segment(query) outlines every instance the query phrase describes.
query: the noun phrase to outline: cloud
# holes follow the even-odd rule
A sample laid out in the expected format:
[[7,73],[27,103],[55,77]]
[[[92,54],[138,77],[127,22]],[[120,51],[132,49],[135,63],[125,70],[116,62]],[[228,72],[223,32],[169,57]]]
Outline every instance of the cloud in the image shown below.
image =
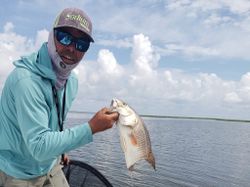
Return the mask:
[[[201,72],[197,74],[191,74],[181,70],[167,68],[163,69],[159,67],[160,54],[156,50],[149,37],[142,34],[137,34],[133,36],[131,43],[131,62],[128,64],[122,64],[118,62],[122,59],[117,59],[111,50],[105,49],[100,50],[96,59],[91,61],[84,59],[76,69],[79,79],[79,92],[73,106],[73,110],[96,111],[104,106],[108,106],[112,98],[116,97],[124,100],[131,104],[139,113],[166,115],[222,116],[226,117],[247,118],[250,101],[250,72],[243,75],[239,81],[224,80],[213,73],[207,73]],[[7,75],[13,68],[12,61],[16,59],[21,55],[26,54],[38,49],[38,47],[42,42],[47,40],[48,34],[47,30],[38,31],[35,40],[14,33],[15,26],[11,23],[7,23],[4,27],[4,32],[0,34],[0,57],[3,62],[0,69],[0,90]],[[174,46],[171,47],[177,50],[185,50]]]
[[13,23],[9,22],[7,22],[4,26],[4,33],[13,32],[11,31],[15,28],[14,27]]
[[[57,14],[54,12],[66,6],[79,6],[85,9],[93,20],[94,34],[96,38],[96,43],[105,48],[110,46],[114,47],[127,49],[132,47],[132,36],[138,33],[142,33],[150,38],[153,44],[157,44],[158,49],[157,52],[164,56],[170,56],[174,54],[179,57],[195,59],[210,59],[216,56],[217,58],[228,60],[236,58],[246,60],[250,60],[250,53],[248,52],[250,36],[249,32],[250,28],[248,23],[250,18],[249,14],[250,4],[249,0],[212,0],[208,1],[200,0],[170,0],[166,1],[154,0],[139,0],[128,3],[127,1],[109,1],[105,2],[97,0],[94,3],[99,5],[94,7],[92,1],[80,1],[72,0],[63,2],[59,1],[37,0],[33,2],[23,1],[18,1],[18,10],[29,10],[26,12],[37,11],[38,15],[48,15],[50,22],[50,26],[53,20],[51,17]],[[25,12],[25,16],[18,16],[18,24],[22,18],[30,21],[29,16]],[[33,7],[47,7],[38,10]],[[38,18],[39,22],[42,19]]]
[[42,43],[43,43],[48,40],[48,38],[49,32],[45,29],[41,30],[40,29],[37,33],[34,46],[35,50],[39,49],[41,47]]
[[234,13],[239,14],[244,14],[246,13],[247,15],[250,10],[250,2],[247,0],[240,0],[236,2],[237,1],[232,0],[228,1],[229,0],[223,0],[222,2],[226,5],[224,6],[228,6],[230,10]]
[[38,31],[36,40],[34,41],[24,36],[16,34],[14,31],[15,27],[13,23],[9,22],[7,22],[4,26],[4,32],[0,34],[0,56],[1,60],[0,77],[0,89],[1,89],[5,80],[7,76],[14,67],[12,63],[15,60],[19,59],[20,56],[23,55],[31,53],[33,51],[37,50],[40,46],[42,42],[47,41],[44,39],[48,37],[48,33],[46,30],[40,31]]
[[249,104],[250,102],[250,72],[249,72],[245,74],[244,74],[241,79],[239,83],[238,94],[241,100],[241,103],[245,103]]
[[233,19],[228,16],[220,16],[215,13],[212,13],[208,18],[203,21],[205,22],[203,22],[206,26],[211,27],[219,25],[221,25],[225,24],[225,25],[230,23],[233,22]]
[[[174,54],[181,57],[189,59],[210,59],[216,57],[221,59],[228,60],[236,58],[246,60],[250,60],[249,45],[250,36],[249,29],[249,18],[250,2],[246,0],[235,1],[233,0],[213,0],[209,1],[195,0],[177,0],[161,1],[153,0],[151,1],[136,1],[132,3],[127,3],[121,2],[121,7],[114,1],[109,1],[101,4],[97,7],[93,7],[92,12],[99,12],[95,16],[95,29],[99,32],[110,35],[109,40],[102,38],[104,35],[99,35],[101,45],[106,46],[114,46],[127,48],[131,48],[130,36],[142,33],[150,38],[153,44],[157,43],[158,51],[162,56],[170,56]],[[127,38],[127,40],[123,40],[119,38]]]
[[166,44],[165,48],[162,48],[156,47],[156,51],[163,56],[176,55],[180,54],[188,58],[192,58],[197,59],[201,57],[204,58],[209,57],[214,57],[219,56],[220,52],[216,49],[211,48],[207,47],[197,46],[187,45],[187,46],[179,44]]
[[225,96],[224,101],[230,103],[239,103],[243,101],[239,98],[239,97],[237,93],[233,92],[225,94]]
[[153,68],[157,67],[160,57],[158,54],[154,53],[154,51],[148,37],[146,37],[142,34],[139,34],[134,36],[133,45],[132,57],[132,61],[133,61],[138,73],[142,72],[142,74],[150,74]]
[[[117,97],[134,104],[140,113],[146,113],[163,114],[184,115],[206,115],[217,116],[217,115],[230,117],[239,115],[239,111],[244,110],[249,106],[250,101],[247,95],[250,95],[249,83],[250,73],[244,74],[239,82],[233,81],[227,81],[222,79],[213,73],[188,74],[180,70],[167,69],[163,70],[158,68],[158,64],[159,56],[154,49],[148,37],[141,34],[133,36],[133,44],[131,58],[131,64],[122,66],[112,53],[111,51],[104,49],[100,51],[96,62],[85,62],[78,67],[80,72],[84,72],[80,76],[82,90],[80,92],[77,103],[82,103],[82,105],[77,105],[80,109],[95,111],[102,106],[106,106],[113,97]],[[237,111],[231,110],[234,105]]]
[[171,0],[166,2],[166,8],[173,11],[183,9],[191,9],[194,11],[202,12],[213,11],[222,10],[220,9],[228,10],[233,13],[238,14],[242,14],[247,13],[250,9],[250,2],[247,0],[240,0],[236,2],[237,1],[231,0],[212,0],[208,1],[198,0],[177,0],[179,1],[173,0]]
[[128,38],[124,38],[126,39],[114,39],[112,40],[108,39],[110,40],[106,39],[101,39],[97,41],[97,44],[104,46],[110,46],[118,48],[131,48],[132,46],[132,42],[130,40],[132,39]]

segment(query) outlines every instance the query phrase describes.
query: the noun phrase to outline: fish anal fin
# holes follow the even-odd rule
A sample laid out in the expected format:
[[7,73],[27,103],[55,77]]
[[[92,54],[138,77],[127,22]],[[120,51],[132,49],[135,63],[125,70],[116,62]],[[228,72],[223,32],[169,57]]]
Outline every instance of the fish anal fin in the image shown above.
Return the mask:
[[156,172],[155,160],[154,156],[152,152],[149,152],[148,157],[146,160],[149,162]]
[[130,171],[134,171],[134,165],[132,165],[127,169]]

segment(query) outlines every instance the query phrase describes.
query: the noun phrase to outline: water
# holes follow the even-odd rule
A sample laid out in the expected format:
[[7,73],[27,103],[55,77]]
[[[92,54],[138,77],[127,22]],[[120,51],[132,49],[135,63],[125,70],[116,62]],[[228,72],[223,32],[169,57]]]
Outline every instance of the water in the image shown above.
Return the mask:
[[[123,153],[120,146],[118,129],[115,127],[105,132],[94,135],[94,142],[80,148],[69,153],[72,158],[86,162],[96,168],[105,175],[110,182],[115,186],[125,187],[148,187],[185,186],[220,187],[241,186],[239,187],[250,186],[250,124],[248,123],[205,120],[166,119],[165,119],[143,118],[150,134],[153,152],[156,160],[156,171],[154,171],[148,163],[143,161],[135,166],[136,171],[132,172],[127,170]],[[88,120],[82,119],[72,118],[67,121],[68,127]]]

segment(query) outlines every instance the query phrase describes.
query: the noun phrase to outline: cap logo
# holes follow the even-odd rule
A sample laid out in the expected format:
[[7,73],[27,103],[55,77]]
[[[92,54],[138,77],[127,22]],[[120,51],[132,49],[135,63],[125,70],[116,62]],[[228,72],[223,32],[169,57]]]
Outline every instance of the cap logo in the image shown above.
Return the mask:
[[78,14],[78,15],[71,14],[67,14],[66,17],[67,20],[78,21],[80,26],[84,28],[87,32],[90,32],[89,23],[85,18]]

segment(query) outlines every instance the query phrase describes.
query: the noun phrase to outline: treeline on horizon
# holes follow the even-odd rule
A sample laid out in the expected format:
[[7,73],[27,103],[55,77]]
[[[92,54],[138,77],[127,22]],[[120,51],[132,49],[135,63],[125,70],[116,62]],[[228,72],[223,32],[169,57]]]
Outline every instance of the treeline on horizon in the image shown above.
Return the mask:
[[[240,119],[231,119],[227,118],[211,117],[207,117],[191,116],[179,116],[157,115],[151,114],[138,114],[142,117],[149,118],[168,119],[187,119],[204,120],[211,120],[220,121],[237,122],[241,122],[250,123],[250,120]],[[69,111],[69,113],[78,114],[95,114],[95,112],[81,111]]]

